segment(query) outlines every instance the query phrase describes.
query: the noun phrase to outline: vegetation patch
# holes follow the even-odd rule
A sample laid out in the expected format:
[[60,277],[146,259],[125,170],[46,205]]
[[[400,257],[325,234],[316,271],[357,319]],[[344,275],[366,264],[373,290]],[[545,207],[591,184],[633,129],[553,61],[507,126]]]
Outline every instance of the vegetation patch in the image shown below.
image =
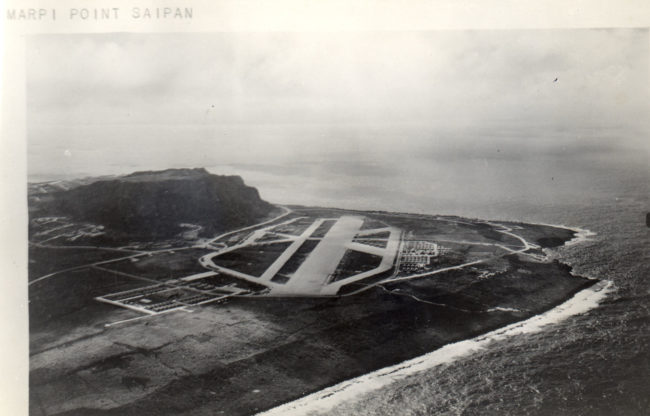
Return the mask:
[[283,274],[278,273],[270,280],[275,283],[283,284],[287,283],[290,279],[290,277]]
[[272,229],[273,232],[292,235],[296,236],[300,235],[315,221],[311,218],[302,218],[289,223],[280,225]]
[[357,274],[372,270],[380,265],[383,257],[372,254],[351,250],[346,250],[336,270],[332,276],[331,281],[336,281],[344,279]]
[[70,313],[77,312],[89,305],[98,304],[93,298],[108,293],[128,290],[143,286],[147,283],[141,281],[94,268],[86,268],[63,273],[33,284],[29,286],[29,307],[30,325],[35,326]]
[[28,270],[29,280],[35,279],[44,275],[73,267],[88,265],[97,262],[128,256],[131,253],[112,250],[104,250],[95,248],[49,247],[29,247],[29,263]]
[[373,229],[378,228],[383,228],[387,226],[384,222],[378,220],[373,218],[365,217],[363,223],[361,227],[361,230]]
[[211,250],[203,249],[188,249],[186,250],[171,250],[150,255],[140,256],[133,259],[128,259],[113,263],[109,263],[102,266],[109,269],[133,275],[161,281],[175,278],[179,278],[199,273],[206,272],[205,268],[201,266],[198,260],[202,256],[211,252]]
[[224,287],[235,288],[248,291],[256,292],[265,289],[265,286],[257,284],[225,274],[219,272],[219,274],[198,280],[194,284],[202,284],[205,286],[201,289],[213,290],[211,289],[217,290]]
[[280,274],[291,277],[304,261],[307,257],[315,248],[319,244],[319,240],[306,240],[294,254],[292,255],[278,272]]
[[323,238],[327,232],[331,229],[331,227],[335,224],[336,220],[324,220],[314,232],[310,237],[313,238]]
[[217,256],[213,258],[214,263],[222,267],[250,275],[255,276],[261,276],[264,272],[286,249],[292,243],[288,242],[283,243],[259,244],[245,246]]
[[355,238],[372,239],[385,239],[389,238],[391,232],[387,231],[382,231],[376,233],[360,235],[356,235]]
[[353,241],[360,244],[363,244],[375,247],[382,248],[386,248],[388,243],[388,240],[378,239],[354,239]]
[[286,239],[286,237],[270,232],[266,233],[262,236],[254,241],[258,243],[274,241],[275,240]]

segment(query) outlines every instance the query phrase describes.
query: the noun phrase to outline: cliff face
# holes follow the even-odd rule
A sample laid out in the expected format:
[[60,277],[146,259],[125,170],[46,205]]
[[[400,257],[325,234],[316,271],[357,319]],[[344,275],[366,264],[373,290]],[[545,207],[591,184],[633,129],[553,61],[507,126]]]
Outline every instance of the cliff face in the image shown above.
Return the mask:
[[44,208],[47,213],[68,216],[76,220],[100,224],[110,229],[132,235],[158,237],[172,236],[180,231],[179,223],[191,223],[203,226],[206,233],[213,233],[255,223],[274,211],[274,206],[262,200],[255,188],[247,186],[239,176],[221,176],[211,174],[204,169],[172,169],[162,171],[137,172],[129,175],[109,180],[102,180],[54,194]]

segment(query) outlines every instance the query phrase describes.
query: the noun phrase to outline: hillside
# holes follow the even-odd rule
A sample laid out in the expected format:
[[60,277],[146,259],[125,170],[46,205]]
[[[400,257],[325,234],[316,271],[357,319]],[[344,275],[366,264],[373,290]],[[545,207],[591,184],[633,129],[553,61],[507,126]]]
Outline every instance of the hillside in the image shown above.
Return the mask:
[[274,206],[261,199],[257,190],[246,185],[240,176],[215,176],[204,169],[193,169],[174,169],[139,172],[120,177],[97,181],[65,190],[58,190],[41,199],[32,213],[32,217],[57,215],[69,217],[73,220],[99,224],[114,232],[125,233],[135,237],[169,237],[181,232],[181,222],[202,225],[204,233],[209,234],[258,222],[274,210]]

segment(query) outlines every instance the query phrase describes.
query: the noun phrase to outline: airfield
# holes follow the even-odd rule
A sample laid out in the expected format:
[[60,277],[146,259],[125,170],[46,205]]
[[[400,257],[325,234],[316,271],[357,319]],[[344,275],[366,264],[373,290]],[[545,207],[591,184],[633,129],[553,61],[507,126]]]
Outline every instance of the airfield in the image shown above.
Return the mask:
[[487,221],[448,216],[356,211],[292,206],[259,223],[212,236],[187,233],[166,241],[127,241],[110,244],[91,243],[102,230],[91,224],[74,224],[63,218],[35,219],[35,231],[30,242],[30,413],[34,415],[213,414],[249,415],[356,376],[421,355],[448,344],[527,318],[551,307],[594,282],[573,276],[570,268],[549,259],[545,250],[568,242],[575,234],[569,229],[541,225]]
[[[218,304],[234,296],[307,297],[336,296],[341,287],[392,271],[399,258],[401,230],[358,215],[343,215],[327,218],[298,216],[278,222],[228,233],[191,248],[209,253],[198,257],[199,272],[183,276],[179,274],[163,280],[148,270],[143,272],[140,266],[160,257],[160,263],[183,252],[177,249],[161,250],[91,265],[93,269],[117,275],[144,285],[96,296],[95,300],[141,313],[137,319],[152,315],[177,311],[191,312],[191,308],[213,303]],[[123,323],[119,321],[106,324],[110,326]]]
[[[454,218],[436,217],[436,233],[414,234],[377,217],[336,211],[288,210],[270,221],[228,232],[190,247],[156,251],[92,265],[94,268],[150,285],[95,296],[95,300],[141,313],[139,319],[147,316],[178,311],[191,312],[193,307],[209,304],[218,304],[232,297],[323,297],[350,296],[384,283],[415,279],[475,266],[506,255],[524,253],[533,258],[541,258],[540,246],[528,241],[504,224],[474,223]],[[160,258],[162,263],[186,248],[205,254],[195,259],[198,263],[190,275],[173,274],[162,280],[151,270],[141,270],[148,261],[147,257]],[[415,221],[404,223],[408,231]],[[112,325],[123,323],[119,321],[107,324]]]
[[[400,230],[393,227],[360,230],[364,223],[364,217],[347,215],[336,218],[319,218],[299,217],[255,231],[241,243],[237,244],[222,251],[210,254],[201,258],[200,263],[209,269],[235,276],[268,287],[270,296],[335,296],[343,285],[358,281],[391,269],[397,256]],[[270,260],[267,268],[258,276],[247,272],[247,265],[266,257],[265,250],[275,254]]]

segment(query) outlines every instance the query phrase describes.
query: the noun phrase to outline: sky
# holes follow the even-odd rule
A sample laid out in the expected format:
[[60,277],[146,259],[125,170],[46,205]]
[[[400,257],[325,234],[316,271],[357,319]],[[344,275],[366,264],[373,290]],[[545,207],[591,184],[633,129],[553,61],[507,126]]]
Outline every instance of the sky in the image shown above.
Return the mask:
[[126,173],[146,169],[205,166],[215,173],[256,172],[274,178],[302,175],[318,178],[343,174],[342,183],[349,183],[356,178],[395,174],[407,180],[416,180],[419,166],[445,166],[434,174],[450,176],[449,171],[466,169],[468,159],[483,164],[520,163],[522,171],[547,160],[537,169],[548,170],[559,160],[605,160],[648,165],[650,150],[648,136],[650,53],[649,30],[554,30],[294,33],[245,33],[42,35],[30,37],[27,44],[27,100],[28,170],[32,180]]

